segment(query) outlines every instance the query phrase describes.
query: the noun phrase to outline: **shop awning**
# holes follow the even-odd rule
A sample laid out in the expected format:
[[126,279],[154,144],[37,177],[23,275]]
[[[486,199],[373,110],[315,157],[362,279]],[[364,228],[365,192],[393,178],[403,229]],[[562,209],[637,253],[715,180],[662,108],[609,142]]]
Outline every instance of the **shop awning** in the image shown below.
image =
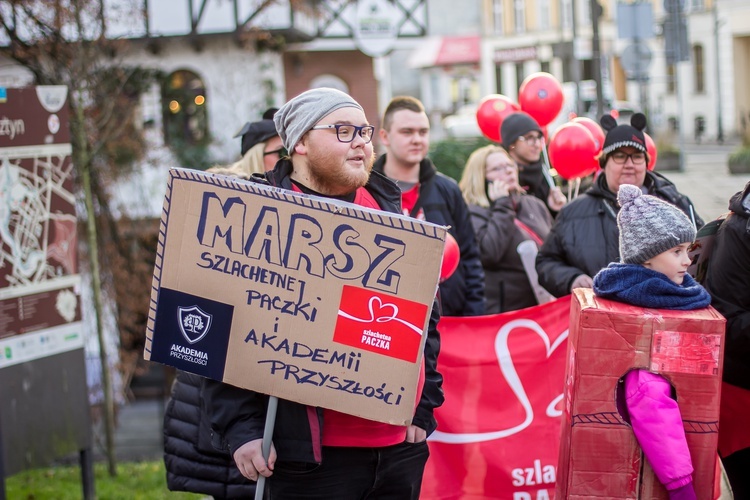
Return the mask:
[[436,37],[426,38],[412,53],[408,61],[410,68],[423,68],[441,66],[478,64],[480,59],[480,36]]

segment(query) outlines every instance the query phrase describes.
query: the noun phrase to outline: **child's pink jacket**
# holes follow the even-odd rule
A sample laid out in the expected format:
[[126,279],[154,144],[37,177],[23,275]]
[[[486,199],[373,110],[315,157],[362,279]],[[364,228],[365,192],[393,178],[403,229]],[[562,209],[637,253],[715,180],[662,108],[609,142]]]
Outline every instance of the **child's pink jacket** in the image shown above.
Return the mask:
[[677,402],[671,396],[671,386],[667,380],[659,375],[641,369],[630,371],[625,378],[625,389],[626,403],[634,433],[657,478],[669,491],[691,484],[693,469],[682,420]]

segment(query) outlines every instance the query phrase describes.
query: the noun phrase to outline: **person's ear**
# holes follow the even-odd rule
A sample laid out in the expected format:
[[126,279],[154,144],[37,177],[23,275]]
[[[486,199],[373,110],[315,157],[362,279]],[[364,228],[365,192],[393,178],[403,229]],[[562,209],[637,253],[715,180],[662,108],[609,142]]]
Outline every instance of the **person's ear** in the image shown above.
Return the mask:
[[380,128],[378,134],[379,132],[380,141],[383,146],[388,146],[389,144],[389,140],[388,133],[384,128]]

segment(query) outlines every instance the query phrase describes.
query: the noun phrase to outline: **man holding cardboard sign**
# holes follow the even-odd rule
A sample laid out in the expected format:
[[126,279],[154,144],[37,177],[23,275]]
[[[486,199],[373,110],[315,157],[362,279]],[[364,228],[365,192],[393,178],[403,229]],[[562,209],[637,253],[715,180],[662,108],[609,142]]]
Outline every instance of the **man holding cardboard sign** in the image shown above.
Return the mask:
[[[442,376],[437,372],[436,363],[439,350],[439,336],[436,328],[439,315],[434,307],[430,315],[424,345],[423,362],[410,425],[396,425],[367,419],[332,410],[304,405],[283,399],[279,400],[272,449],[266,461],[261,449],[268,396],[219,381],[207,380],[205,387],[214,445],[230,451],[242,475],[256,481],[259,475],[270,478],[267,487],[272,498],[362,498],[368,495],[392,498],[419,498],[423,468],[429,454],[425,438],[437,427],[432,411],[443,403]],[[367,121],[362,107],[348,95],[332,89],[312,89],[291,100],[276,113],[274,121],[290,157],[281,159],[266,178],[271,185],[288,190],[341,200],[369,208],[400,213],[400,191],[394,183],[371,171],[373,160],[372,140],[374,129]],[[352,308],[345,312],[343,300],[339,313],[341,323],[359,320],[355,309],[365,303],[370,316],[400,321],[406,330],[413,329],[421,338],[423,326],[408,316],[409,301],[383,294],[359,297],[355,288],[345,289]],[[274,351],[289,351],[334,366],[339,363],[356,369],[360,358],[352,352],[347,359],[327,349],[312,349],[295,342],[292,346],[264,333],[261,343]],[[390,349],[394,358],[419,359],[412,352],[421,342],[411,345],[405,344],[401,352],[391,348],[392,336],[366,328],[360,336],[368,340],[359,348],[372,351]],[[272,373],[284,373],[285,378],[294,377],[299,383],[305,377],[316,384],[334,380],[330,370],[304,374],[277,360],[270,367]],[[358,389],[369,398],[368,390],[383,401],[400,399],[399,395],[368,386]],[[347,265],[335,270],[343,276],[363,263],[347,252]],[[354,346],[354,341],[347,337],[350,329],[337,327],[333,337],[337,342]],[[296,263],[312,267],[311,261],[302,256]],[[313,316],[318,312],[314,307],[298,313]],[[342,243],[346,227],[333,236]],[[248,293],[248,302],[264,300]],[[365,275],[379,262],[375,258]],[[284,314],[283,305],[279,305],[279,315]],[[316,242],[300,241],[311,247]],[[339,387],[347,381],[336,381]]]

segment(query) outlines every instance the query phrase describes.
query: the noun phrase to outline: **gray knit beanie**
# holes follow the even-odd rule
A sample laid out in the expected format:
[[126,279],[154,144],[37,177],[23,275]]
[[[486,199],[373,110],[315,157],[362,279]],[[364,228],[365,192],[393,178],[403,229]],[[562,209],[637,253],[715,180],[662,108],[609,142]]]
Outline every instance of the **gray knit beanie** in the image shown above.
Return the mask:
[[619,189],[617,196],[621,208],[617,216],[621,262],[628,264],[641,264],[655,256],[683,243],[692,243],[696,236],[696,229],[686,214],[677,207],[651,195],[644,195],[639,187],[627,184],[622,184]]
[[274,116],[274,123],[285,148],[291,153],[304,134],[314,126],[323,118],[338,109],[346,107],[353,107],[364,111],[362,107],[350,96],[338,90],[330,88],[317,88],[306,91],[290,100],[279,109]]

